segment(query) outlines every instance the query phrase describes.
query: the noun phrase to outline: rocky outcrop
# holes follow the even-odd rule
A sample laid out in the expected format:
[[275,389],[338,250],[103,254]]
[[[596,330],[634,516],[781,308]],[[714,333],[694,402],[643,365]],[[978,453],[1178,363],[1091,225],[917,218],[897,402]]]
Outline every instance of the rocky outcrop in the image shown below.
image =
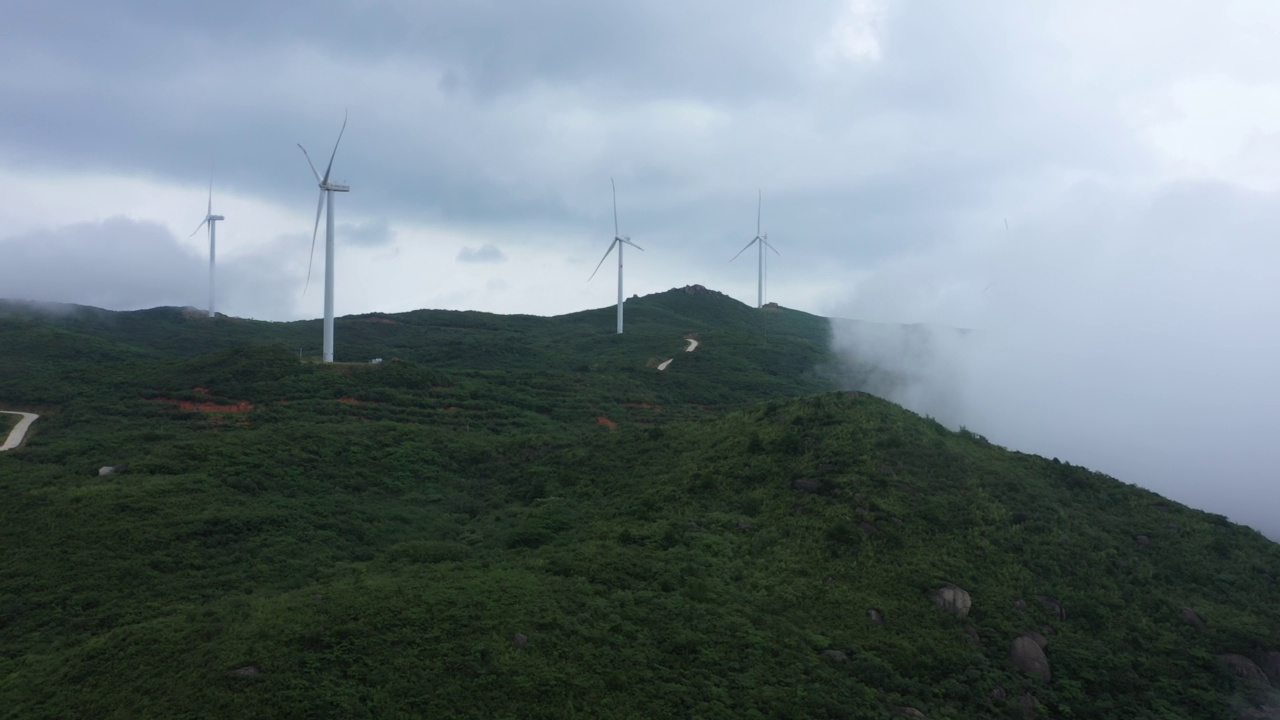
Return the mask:
[[1183,607],[1180,612],[1180,615],[1183,620],[1193,626],[1198,630],[1204,631],[1205,627],[1205,623],[1202,617],[1190,607]]
[[899,707],[899,714],[904,717],[921,719],[927,717],[923,712],[916,708],[908,706]]
[[1019,699],[1019,707],[1023,718],[1027,720],[1032,720],[1040,715],[1038,711],[1040,703],[1037,697],[1030,693],[1026,693]]
[[818,493],[822,491],[822,484],[816,480],[796,479],[791,482],[791,489],[798,492],[814,493]]
[[233,678],[244,679],[252,678],[261,674],[260,668],[250,665],[234,669],[228,672],[227,675]]
[[1237,711],[1236,717],[1239,720],[1280,720],[1280,704],[1269,704],[1258,707],[1243,708]]
[[877,625],[883,625],[885,621],[882,613],[876,609],[871,609],[868,614],[871,621]]
[[1048,659],[1039,643],[1032,637],[1025,635],[1015,639],[1011,645],[1010,654],[1011,661],[1020,670],[1036,677],[1045,683],[1049,683],[1052,677]]
[[845,662],[849,659],[846,653],[833,649],[822,650],[821,655],[825,658],[837,662]]
[[518,649],[526,646],[528,642],[528,637],[522,633],[517,633],[513,636],[512,641],[513,645]]
[[681,291],[688,295],[712,295],[717,293],[699,284],[693,284],[681,288]]
[[1280,689],[1280,652],[1273,651],[1265,653],[1261,659],[1260,668],[1273,686]]
[[972,601],[968,592],[954,585],[947,585],[934,592],[933,596],[934,602],[938,609],[962,618],[967,616],[972,605]]
[[965,627],[965,633],[968,639],[974,646],[981,646],[981,640],[979,632],[975,626],[971,624],[967,624]]
[[1068,618],[1065,608],[1060,601],[1052,597],[1043,595],[1038,597],[1039,600],[1044,607],[1059,620],[1064,621]]
[[1267,676],[1253,661],[1243,655],[1235,654],[1223,654],[1218,657],[1219,661],[1237,676],[1248,681],[1263,684],[1268,684]]

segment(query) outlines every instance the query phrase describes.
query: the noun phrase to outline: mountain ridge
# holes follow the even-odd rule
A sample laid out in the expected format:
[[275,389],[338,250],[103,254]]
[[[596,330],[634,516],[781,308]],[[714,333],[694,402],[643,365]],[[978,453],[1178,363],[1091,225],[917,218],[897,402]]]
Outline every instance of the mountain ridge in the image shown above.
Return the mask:
[[[862,392],[835,392],[825,318],[675,290],[636,300],[635,331],[614,335],[610,308],[545,319],[423,310],[345,322],[337,338],[384,363],[299,363],[290,326],[197,344],[189,329],[225,325],[163,312],[86,331],[0,315],[0,399],[48,407],[25,446],[0,458],[0,605],[0,703],[21,716],[319,716],[448,715],[468,717],[1076,717],[1109,718],[1262,717],[1277,710],[1272,660],[1280,650],[1280,547],[1247,528],[1069,463],[1006,450]],[[649,361],[675,360],[660,372]]]

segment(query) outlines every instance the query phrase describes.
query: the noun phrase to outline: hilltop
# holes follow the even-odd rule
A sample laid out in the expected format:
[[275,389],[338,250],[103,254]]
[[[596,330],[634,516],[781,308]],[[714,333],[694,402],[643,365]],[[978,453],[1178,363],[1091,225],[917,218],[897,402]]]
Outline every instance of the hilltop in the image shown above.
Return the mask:
[[1280,547],[1246,528],[1069,463],[1007,451],[968,431],[956,432],[871,395],[836,389],[826,319],[783,308],[758,310],[697,286],[629,300],[627,335],[612,334],[612,307],[549,318],[438,311],[340,317],[337,365],[299,362],[297,346],[318,343],[319,324],[200,318],[172,307],[123,314],[85,308],[54,314],[0,304],[0,408],[45,411],[25,446],[0,458],[0,705],[23,717],[828,717],[1034,717],[1159,718],[1274,717],[1280,676]]

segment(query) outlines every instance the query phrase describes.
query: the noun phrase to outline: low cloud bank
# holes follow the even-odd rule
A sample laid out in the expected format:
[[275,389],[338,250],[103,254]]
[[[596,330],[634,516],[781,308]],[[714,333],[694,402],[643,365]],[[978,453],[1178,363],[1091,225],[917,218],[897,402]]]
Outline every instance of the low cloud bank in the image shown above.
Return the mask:
[[[0,297],[25,301],[79,304],[115,310],[131,310],[162,306],[208,307],[208,257],[185,246],[169,229],[158,223],[115,217],[99,222],[78,223],[0,239]],[[217,311],[232,315],[276,319],[292,319],[301,281],[296,269],[282,260],[289,248],[279,241],[265,244],[253,254],[236,257],[219,256],[217,271]]]
[[1059,458],[1144,486],[1188,505],[1223,514],[1280,540],[1280,522],[1273,510],[1280,502],[1280,381],[1274,368],[1280,367],[1280,247],[1266,239],[1266,228],[1280,226],[1265,198],[1238,195],[1218,187],[1179,188],[1126,208],[1119,198],[1109,205],[1110,226],[1086,228],[1068,219],[1074,206],[986,246],[950,247],[881,267],[860,286],[835,316],[922,319],[930,322],[912,326],[832,321],[832,342],[845,360],[848,384],[888,398],[954,428],[963,426],[1009,448]]

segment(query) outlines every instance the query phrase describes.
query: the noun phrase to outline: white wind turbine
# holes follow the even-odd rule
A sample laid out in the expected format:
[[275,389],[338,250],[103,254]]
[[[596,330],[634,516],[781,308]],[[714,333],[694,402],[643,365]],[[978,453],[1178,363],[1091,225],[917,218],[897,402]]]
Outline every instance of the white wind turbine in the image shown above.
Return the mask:
[[334,311],[333,304],[334,288],[334,217],[333,192],[349,192],[350,188],[346,185],[330,182],[330,175],[334,158],[348,119],[344,113],[344,121],[323,178],[317,171],[304,147],[298,144],[308,162],[319,185],[320,191],[306,282],[304,286],[304,296],[309,283],[320,216],[327,202],[325,276],[323,339],[323,362],[333,362],[333,345]]
[[761,216],[762,194],[758,194],[757,231],[756,236],[730,260],[730,263],[754,244],[757,245],[759,254],[758,261],[758,309],[764,306],[764,284],[765,256],[763,251],[765,246],[780,256],[778,252],[767,240],[767,234],[762,233],[760,220]]
[[623,236],[619,234],[616,203],[616,185],[611,177],[611,186],[613,190],[613,208],[615,224],[615,235],[609,247],[589,279],[588,283],[598,271],[616,245],[618,252],[618,291],[617,314],[617,334],[623,334],[623,245],[630,245],[638,250],[644,250],[633,243],[628,236]]
[[194,236],[203,227],[207,224],[209,237],[209,317],[215,317],[215,254],[216,222],[224,220],[224,216],[212,214],[211,198],[212,190],[212,180],[213,172],[211,167],[211,176],[209,190],[208,203],[206,217],[190,236]]

